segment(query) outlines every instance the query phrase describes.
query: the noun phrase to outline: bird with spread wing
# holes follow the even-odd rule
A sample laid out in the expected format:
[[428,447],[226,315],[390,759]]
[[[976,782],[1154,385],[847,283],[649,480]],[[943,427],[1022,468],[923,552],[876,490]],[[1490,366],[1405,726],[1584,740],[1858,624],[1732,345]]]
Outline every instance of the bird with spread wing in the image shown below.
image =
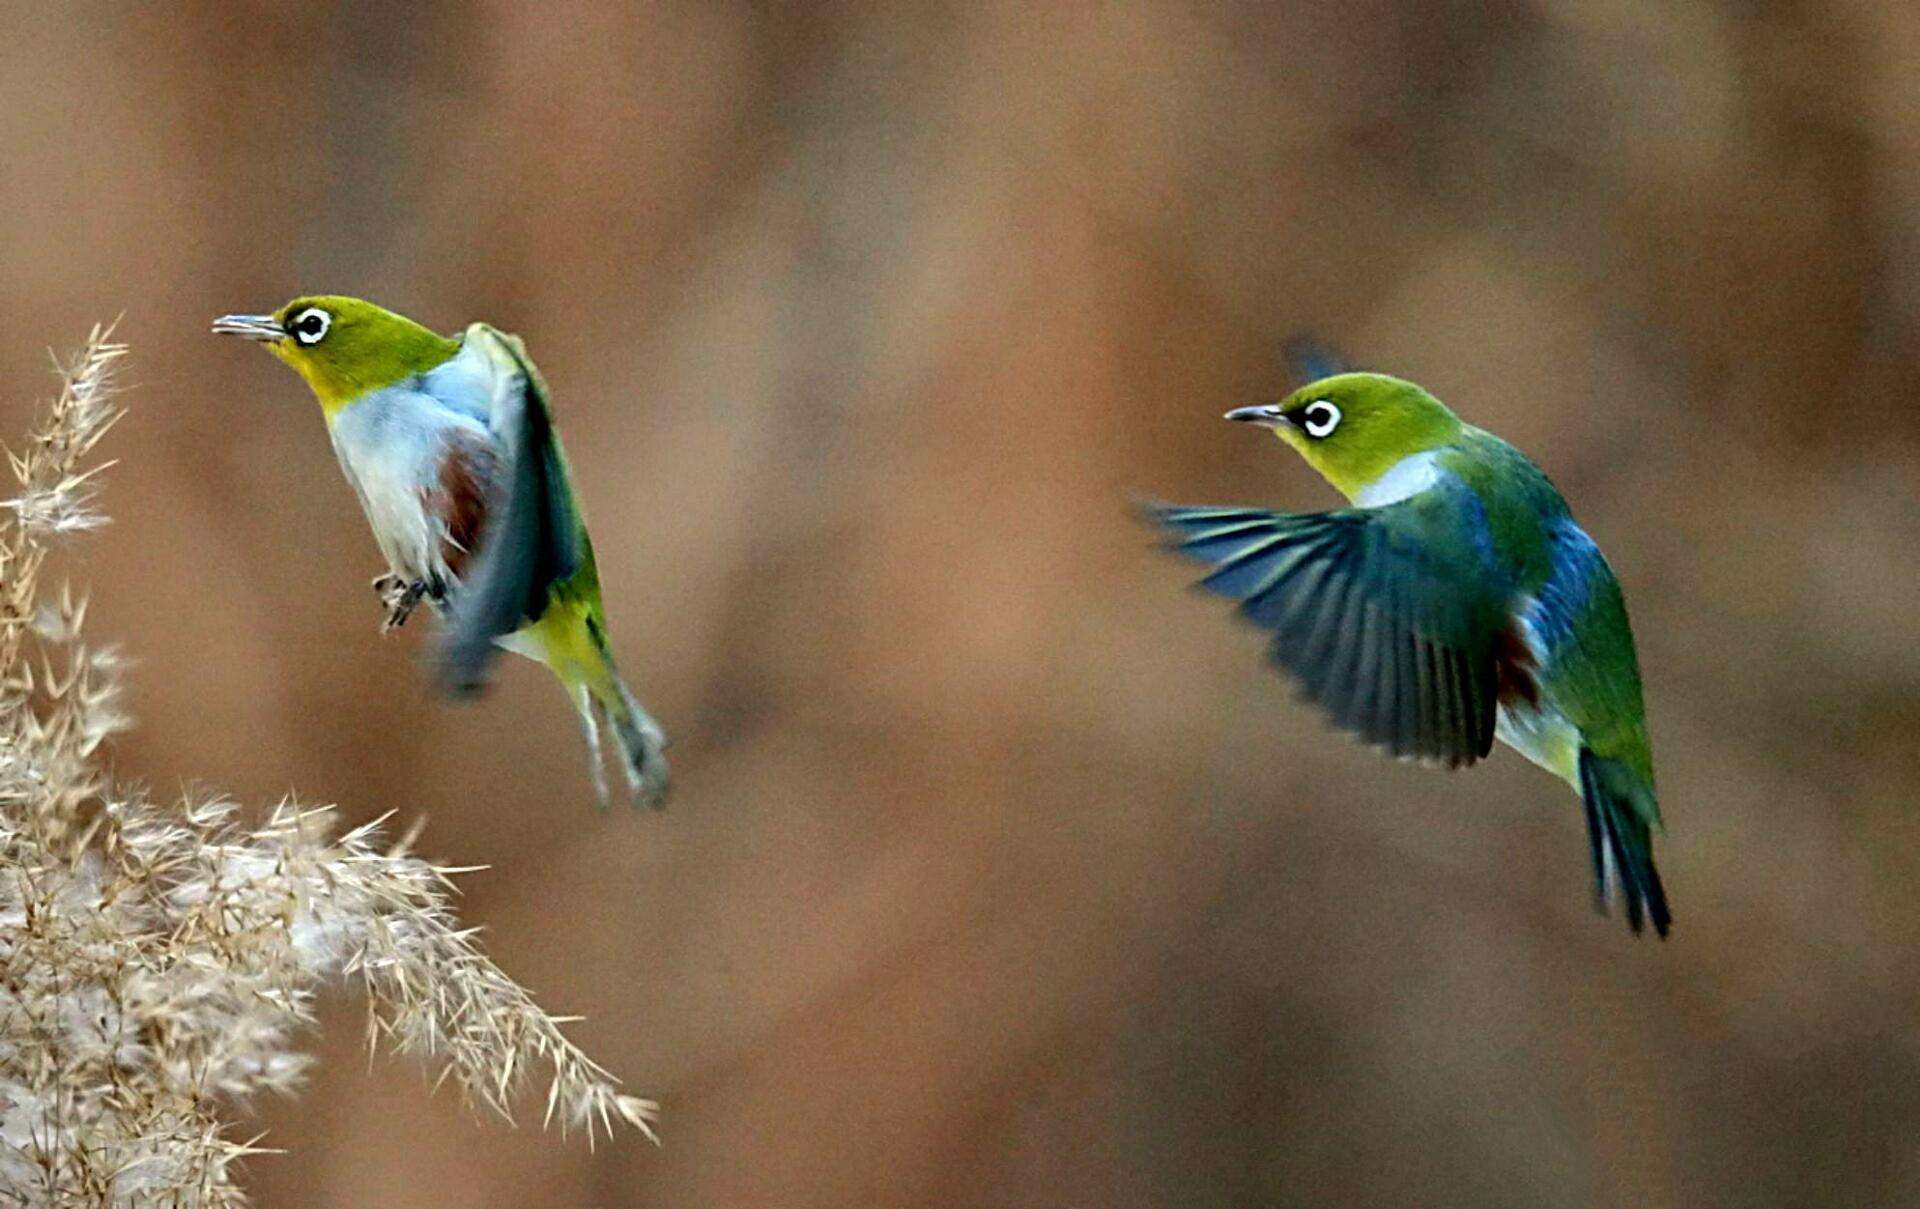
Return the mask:
[[1214,567],[1200,586],[1237,601],[1241,615],[1271,633],[1271,657],[1344,729],[1393,755],[1458,768],[1488,756],[1496,737],[1570,785],[1584,803],[1596,889],[1602,907],[1617,887],[1630,927],[1668,933],[1671,913],[1652,856],[1652,836],[1660,824],[1637,658],[1620,585],[1599,550],[1542,471],[1506,441],[1466,423],[1415,383],[1376,373],[1332,372],[1316,378],[1276,404],[1239,408],[1226,417],[1270,429],[1352,502],[1352,508],[1293,515],[1255,508],[1147,506],[1175,550]]

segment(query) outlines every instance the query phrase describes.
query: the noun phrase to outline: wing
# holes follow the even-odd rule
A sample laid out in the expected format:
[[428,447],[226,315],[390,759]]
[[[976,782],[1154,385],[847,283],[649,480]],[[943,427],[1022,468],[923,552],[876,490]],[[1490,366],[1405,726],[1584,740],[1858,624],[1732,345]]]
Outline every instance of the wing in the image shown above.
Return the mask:
[[472,691],[481,685],[497,639],[544,615],[553,593],[593,574],[592,552],[574,502],[564,455],[553,427],[545,385],[518,339],[480,323],[468,328],[464,340],[478,344],[494,372],[487,422],[495,443],[495,469],[482,513],[486,519],[458,590],[450,604],[442,640],[440,673],[448,688]]
[[1495,562],[1478,498],[1457,481],[1446,479],[1430,490],[1388,507],[1293,515],[1254,509],[1151,507],[1152,515],[1172,533],[1172,548],[1216,567],[1199,586],[1239,601],[1242,615],[1273,633],[1272,655],[1342,727],[1394,753],[1459,767],[1488,755],[1494,738],[1496,705],[1502,696],[1527,690],[1523,648],[1513,633],[1509,576]]

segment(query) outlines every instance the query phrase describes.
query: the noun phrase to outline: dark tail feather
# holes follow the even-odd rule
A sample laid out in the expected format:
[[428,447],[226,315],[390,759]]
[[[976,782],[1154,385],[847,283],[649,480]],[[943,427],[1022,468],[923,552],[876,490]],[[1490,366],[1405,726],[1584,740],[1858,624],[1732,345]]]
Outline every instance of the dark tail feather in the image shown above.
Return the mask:
[[615,675],[611,691],[599,702],[611,726],[620,752],[622,769],[636,804],[660,808],[664,806],[669,789],[669,771],[665,754],[667,739],[660,727],[640,705],[626,685]]
[[1584,766],[1582,772],[1582,790],[1593,868],[1595,909],[1604,915],[1607,908],[1607,846],[1609,842],[1609,832],[1604,822],[1595,795],[1587,790]]
[[1610,863],[1621,889],[1629,925],[1637,934],[1649,919],[1658,935],[1664,938],[1669,932],[1671,917],[1666,898],[1651,855],[1652,830],[1636,802],[1636,782],[1626,766],[1583,749],[1579,758],[1581,790],[1586,809],[1596,877],[1596,903],[1604,911],[1608,896],[1607,870]]
[[664,807],[669,788],[669,771],[665,753],[668,740],[657,723],[647,714],[609,663],[604,677],[594,684],[580,684],[572,690],[590,751],[590,760],[596,788],[603,806],[611,800],[605,777],[603,730],[610,731],[618,762],[635,806]]

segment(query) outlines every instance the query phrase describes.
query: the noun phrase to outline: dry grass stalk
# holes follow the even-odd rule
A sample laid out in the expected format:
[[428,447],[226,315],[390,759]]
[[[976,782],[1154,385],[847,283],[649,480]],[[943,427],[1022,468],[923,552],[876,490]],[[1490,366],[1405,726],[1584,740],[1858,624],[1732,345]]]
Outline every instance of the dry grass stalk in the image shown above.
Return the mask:
[[252,826],[225,800],[190,800],[166,806],[111,780],[101,761],[101,742],[129,724],[116,707],[118,684],[114,654],[81,641],[85,602],[43,585],[44,560],[54,539],[100,525],[92,451],[119,415],[112,376],[125,349],[97,328],[78,357],[60,367],[61,390],[39,415],[21,452],[8,454],[19,494],[0,505],[0,1202],[241,1204],[236,1160],[259,1149],[234,1135],[232,1117],[251,1094],[296,1088],[308,1060],[292,1044],[325,981],[358,981],[369,997],[369,1038],[430,1059],[474,1102],[507,1116],[513,1096],[536,1073],[548,1079],[545,1121],[610,1134],[619,1119],[651,1136],[652,1103],[627,1094],[561,1033],[560,1024],[479,951],[450,908],[452,870],[377,843],[377,823],[334,837],[329,811],[283,802]]

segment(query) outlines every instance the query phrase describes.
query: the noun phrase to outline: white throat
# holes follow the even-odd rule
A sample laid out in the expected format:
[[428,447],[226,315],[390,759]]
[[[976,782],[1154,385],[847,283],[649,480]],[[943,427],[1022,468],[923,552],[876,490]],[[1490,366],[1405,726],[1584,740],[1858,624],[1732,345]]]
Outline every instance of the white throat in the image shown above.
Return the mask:
[[1440,450],[1429,450],[1407,456],[1390,467],[1371,483],[1360,489],[1353,497],[1353,502],[1360,507],[1381,507],[1402,501],[1427,490],[1437,482],[1439,474],[1437,462]]

